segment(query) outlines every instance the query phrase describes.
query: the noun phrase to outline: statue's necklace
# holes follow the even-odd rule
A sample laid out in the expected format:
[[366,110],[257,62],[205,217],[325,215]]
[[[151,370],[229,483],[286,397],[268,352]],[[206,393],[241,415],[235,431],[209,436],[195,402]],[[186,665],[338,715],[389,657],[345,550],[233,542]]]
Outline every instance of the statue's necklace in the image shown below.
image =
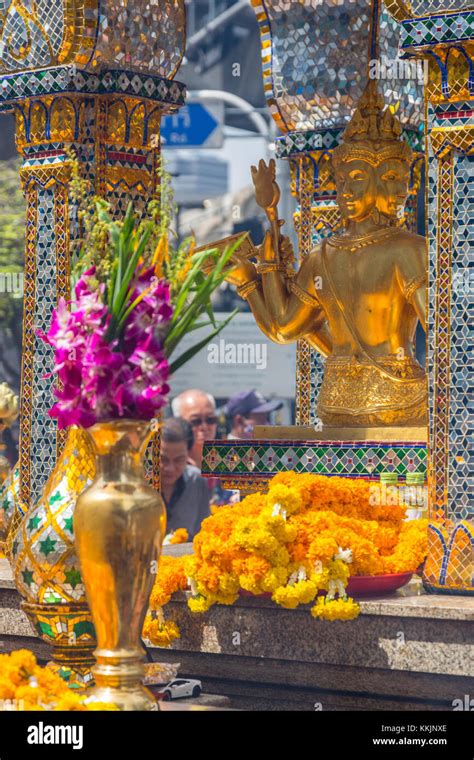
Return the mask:
[[328,238],[328,244],[333,247],[338,248],[344,248],[344,249],[352,252],[370,245],[374,243],[382,242],[392,236],[399,231],[399,228],[390,227],[388,230],[386,228],[368,233],[360,237],[336,236],[334,235]]

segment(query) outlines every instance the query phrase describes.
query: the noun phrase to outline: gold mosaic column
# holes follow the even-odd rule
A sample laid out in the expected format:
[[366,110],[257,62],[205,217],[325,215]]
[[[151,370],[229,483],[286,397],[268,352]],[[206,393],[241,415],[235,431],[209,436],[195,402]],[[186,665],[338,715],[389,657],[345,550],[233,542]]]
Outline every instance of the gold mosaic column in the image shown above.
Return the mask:
[[[310,254],[312,247],[312,235],[313,229],[312,216],[313,177],[311,169],[311,162],[303,157],[299,162],[299,186],[298,190],[299,202],[299,223],[297,228],[299,247],[299,255],[303,258]],[[296,380],[296,425],[311,425],[311,346],[307,340],[301,338],[297,343],[297,355],[296,365],[297,369]]]
[[[140,213],[157,191],[160,148],[160,124],[162,113],[174,112],[184,101],[184,86],[173,79],[184,52],[185,28],[184,0],[156,3],[145,0],[109,0],[99,8],[98,0],[56,0],[31,6],[18,0],[0,12],[0,110],[15,112],[17,148],[22,158],[21,179],[27,202],[19,465],[11,471],[0,492],[0,522],[8,533],[5,548],[12,564],[16,587],[24,599],[23,606],[38,634],[53,647],[55,666],[73,686],[90,683],[94,632],[74,545],[73,516],[77,496],[94,475],[94,456],[82,430],[71,427],[66,435],[46,413],[53,403],[52,378],[43,377],[53,369],[53,351],[37,337],[37,330],[48,331],[52,311],[61,297],[69,298],[71,258],[80,243],[76,203],[70,192],[72,153],[76,155],[81,175],[89,182],[90,191],[108,199],[116,216],[123,216],[130,200]],[[154,445],[151,477],[156,481],[158,447]]]
[[[100,13],[97,0],[80,3],[54,1],[39,6],[31,13],[19,1],[0,13],[0,110],[15,111],[17,148],[22,158],[21,179],[27,202],[27,220],[25,262],[25,297],[23,341],[19,477],[20,499],[23,511],[38,499],[65,443],[65,433],[57,431],[56,424],[46,413],[53,402],[50,380],[42,377],[52,370],[52,351],[35,336],[38,329],[46,330],[59,297],[68,298],[71,253],[78,243],[79,232],[69,191],[71,171],[69,152],[73,150],[79,161],[82,175],[90,181],[91,191],[108,198],[117,214],[122,214],[131,199],[140,211],[152,198],[157,186],[161,114],[171,112],[184,102],[184,86],[172,80],[183,55],[185,29],[184,0],[174,0],[164,6],[138,0],[125,6],[117,0],[107,3]],[[12,472],[9,483],[19,485]]]
[[390,0],[388,8],[401,24],[401,51],[404,56],[420,58],[428,62],[428,80],[425,90],[427,152],[429,164],[426,212],[429,242],[428,344],[429,386],[429,418],[430,548],[424,576],[425,587],[432,592],[474,593],[474,410],[472,404],[473,375],[472,371],[474,308],[474,223],[473,208],[474,186],[474,10],[466,10],[462,0],[414,0],[409,4],[403,0]]

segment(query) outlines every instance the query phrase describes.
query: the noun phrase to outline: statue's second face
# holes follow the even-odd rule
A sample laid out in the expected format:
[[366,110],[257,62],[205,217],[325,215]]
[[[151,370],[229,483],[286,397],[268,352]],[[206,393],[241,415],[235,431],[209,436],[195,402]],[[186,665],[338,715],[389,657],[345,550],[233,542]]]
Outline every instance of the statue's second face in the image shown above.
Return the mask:
[[403,211],[408,191],[409,172],[408,165],[400,160],[396,159],[392,159],[384,162],[376,169],[377,183],[377,209],[388,217],[398,217]]
[[368,216],[376,204],[377,183],[373,167],[365,161],[358,160],[340,162],[336,169],[337,200],[342,216],[347,219],[359,222]]

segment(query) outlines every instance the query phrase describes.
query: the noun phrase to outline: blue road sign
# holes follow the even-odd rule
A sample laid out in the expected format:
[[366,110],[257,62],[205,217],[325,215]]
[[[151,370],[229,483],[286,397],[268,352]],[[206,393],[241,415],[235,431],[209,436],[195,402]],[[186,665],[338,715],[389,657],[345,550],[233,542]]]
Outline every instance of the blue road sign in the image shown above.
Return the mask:
[[223,105],[219,103],[205,106],[200,103],[189,103],[180,109],[177,113],[163,117],[160,133],[165,147],[185,148],[194,147],[208,148],[221,147],[223,142],[222,126],[223,122]]

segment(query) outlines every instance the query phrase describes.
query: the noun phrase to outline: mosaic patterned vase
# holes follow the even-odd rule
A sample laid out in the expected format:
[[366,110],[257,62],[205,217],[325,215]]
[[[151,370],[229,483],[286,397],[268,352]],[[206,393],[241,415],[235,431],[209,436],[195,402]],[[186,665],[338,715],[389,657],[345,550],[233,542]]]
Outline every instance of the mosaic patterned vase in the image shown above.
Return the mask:
[[73,686],[83,686],[90,683],[95,635],[74,544],[73,515],[77,498],[83,489],[92,481],[95,471],[94,455],[86,433],[81,429],[73,427],[69,431],[65,446],[47,483],[42,498],[23,517],[13,538],[11,552],[11,561],[16,587],[24,600],[22,606],[39,636],[53,647],[51,666]]
[[95,652],[97,663],[92,670],[96,683],[90,693],[89,700],[116,704],[121,710],[156,710],[156,701],[141,683],[144,675],[141,633],[166,528],[166,512],[161,495],[148,484],[143,465],[145,450],[151,435],[150,423],[132,419],[120,419],[97,423],[88,429],[96,452],[96,476],[92,484],[82,492],[77,501],[74,518],[77,552],[97,635],[98,647]]

